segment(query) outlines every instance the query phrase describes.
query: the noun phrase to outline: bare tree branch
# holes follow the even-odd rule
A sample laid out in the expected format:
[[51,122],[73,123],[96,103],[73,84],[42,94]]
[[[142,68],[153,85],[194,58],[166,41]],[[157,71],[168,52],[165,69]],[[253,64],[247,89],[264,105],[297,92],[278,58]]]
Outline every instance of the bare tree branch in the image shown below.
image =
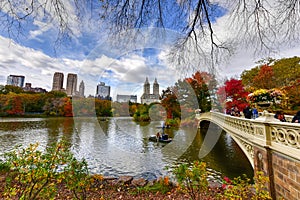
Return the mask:
[[[74,28],[74,20],[79,26],[87,12],[87,6],[92,17],[94,12],[98,12],[99,16],[99,20],[105,20],[106,24],[105,28],[109,28],[112,36],[118,37],[126,37],[126,31],[136,29],[138,34],[140,29],[151,27],[165,28],[175,30],[183,34],[183,37],[178,40],[170,54],[176,56],[190,56],[185,52],[190,52],[197,53],[199,58],[206,61],[208,57],[211,64],[219,62],[225,54],[230,56],[234,51],[234,45],[241,44],[245,47],[249,46],[256,47],[257,53],[264,52],[274,52],[279,48],[281,44],[287,44],[299,39],[300,0],[213,0],[175,0],[171,1],[163,0],[100,0],[96,2],[92,0],[85,1],[83,0],[0,0],[0,23],[1,27],[6,29],[10,37],[16,37],[23,32],[27,23],[39,19],[57,28],[57,42],[71,37],[75,35],[79,28]],[[223,16],[227,19],[226,23],[230,31],[226,37],[215,30],[218,24],[217,18]],[[186,58],[182,57],[176,61],[183,63]],[[102,31],[103,27],[99,27],[99,32]],[[225,10],[222,15],[221,8]]]

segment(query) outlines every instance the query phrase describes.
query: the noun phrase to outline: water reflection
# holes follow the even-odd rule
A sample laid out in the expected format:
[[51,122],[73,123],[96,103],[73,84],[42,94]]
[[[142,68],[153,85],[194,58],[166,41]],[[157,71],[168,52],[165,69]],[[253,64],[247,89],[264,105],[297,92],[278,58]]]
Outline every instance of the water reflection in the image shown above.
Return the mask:
[[[20,145],[27,146],[31,143],[39,142],[42,148],[48,146],[64,137],[71,143],[71,149],[77,158],[85,158],[92,173],[100,173],[112,176],[128,175],[153,179],[168,173],[164,168],[179,162],[191,162],[198,159],[198,155],[205,135],[205,130],[187,129],[182,128],[178,130],[166,129],[166,132],[173,138],[173,142],[166,144],[151,142],[147,139],[152,135],[156,133],[162,122],[152,122],[149,124],[140,124],[133,122],[131,118],[82,118],[52,118],[20,119],[16,118],[10,119],[0,119],[0,152],[4,152],[12,150],[15,145]],[[234,141],[224,132],[219,139],[216,145],[209,154],[202,159],[214,171],[230,177],[238,176],[245,173],[251,178],[254,174],[250,164]],[[219,131],[216,125],[216,131]]]
[[[253,170],[250,163],[242,151],[239,147],[230,136],[223,130],[216,144],[210,152],[203,158],[201,160],[207,163],[208,167],[222,174],[232,178],[245,174],[249,177],[253,177]],[[199,160],[198,155],[203,142],[203,140],[207,133],[207,129],[199,129],[200,131],[196,134],[195,139],[192,144],[185,153],[181,156],[179,160],[183,162],[191,162],[195,160]],[[215,129],[215,132],[220,132],[218,125],[211,124],[209,129]],[[188,132],[188,130],[185,131]]]

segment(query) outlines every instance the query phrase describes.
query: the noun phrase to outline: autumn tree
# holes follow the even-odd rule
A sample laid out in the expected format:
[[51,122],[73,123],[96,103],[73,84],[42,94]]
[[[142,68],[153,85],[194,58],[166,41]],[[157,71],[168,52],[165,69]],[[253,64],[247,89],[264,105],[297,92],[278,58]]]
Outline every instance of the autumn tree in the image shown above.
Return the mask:
[[[197,71],[196,73],[191,76],[193,77],[187,78],[184,80],[192,87],[193,91],[194,92],[198,102],[198,108],[205,112],[211,110],[211,103],[210,92],[207,84],[212,78],[205,72],[201,72]],[[216,86],[211,86],[213,91],[213,87],[215,87]]]
[[249,70],[243,70],[241,77],[242,81],[246,88],[253,92],[253,90],[262,89],[281,88],[290,85],[295,80],[300,79],[300,57],[294,57],[290,58],[284,58],[276,60],[274,59],[266,65],[267,64],[257,66]]
[[[218,94],[219,93],[223,98],[222,100],[225,100],[225,108],[231,108],[235,106],[237,106],[239,110],[243,110],[248,104],[247,101],[247,97],[249,93],[250,92],[245,91],[244,87],[241,80],[233,79],[234,78],[231,79],[226,81],[224,86],[219,88]],[[225,95],[226,97],[225,99],[224,99]]]
[[6,113],[9,115],[24,115],[24,109],[22,99],[19,95],[13,93],[10,93],[8,94],[7,95],[6,107],[7,107]]
[[290,83],[288,86],[283,87],[284,92],[285,91],[288,98],[288,107],[293,110],[299,110],[300,106],[300,78],[296,80],[291,82]]
[[46,115],[63,116],[64,114],[64,107],[66,98],[62,98],[54,97],[52,98],[48,98],[46,101],[44,106],[43,107],[44,112]]
[[72,107],[72,103],[70,98],[64,98],[65,103],[64,104],[64,111],[63,116],[68,117],[72,117],[73,115]]
[[174,91],[174,88],[172,87],[168,87],[167,89],[162,91],[161,100],[161,104],[165,109],[167,113],[167,119],[171,119],[180,118],[181,116],[181,111],[179,102],[177,97]]
[[294,81],[298,79],[300,79],[300,57],[298,57],[294,56],[296,57],[287,58],[283,58],[275,61],[272,67],[273,69],[275,79],[274,83],[277,84],[274,86],[278,88],[290,85]]

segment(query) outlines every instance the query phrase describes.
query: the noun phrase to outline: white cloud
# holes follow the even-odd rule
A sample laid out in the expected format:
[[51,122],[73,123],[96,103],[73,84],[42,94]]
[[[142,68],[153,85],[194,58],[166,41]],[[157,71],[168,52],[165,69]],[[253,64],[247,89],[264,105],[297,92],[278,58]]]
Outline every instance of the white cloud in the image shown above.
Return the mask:
[[[40,51],[18,45],[14,41],[0,36],[0,63],[1,76],[6,77],[11,74],[16,75],[25,75],[25,82],[31,82],[33,87],[42,87],[48,90],[51,90],[53,76],[54,72],[63,72],[66,80],[67,73],[78,73],[78,82],[84,80],[86,87],[86,95],[90,94],[94,95],[96,86],[101,79],[105,79],[108,84],[112,85],[112,93],[132,94],[133,93],[141,95],[143,84],[147,76],[152,83],[156,77],[161,84],[161,88],[172,85],[177,79],[173,75],[176,71],[172,71],[171,67],[163,65],[162,63],[154,64],[153,63],[149,64],[147,58],[141,56],[135,53],[129,54],[118,59],[114,59],[104,55],[101,55],[93,60],[74,60],[65,58],[57,59],[49,56]],[[6,84],[6,79],[2,77],[0,84]]]

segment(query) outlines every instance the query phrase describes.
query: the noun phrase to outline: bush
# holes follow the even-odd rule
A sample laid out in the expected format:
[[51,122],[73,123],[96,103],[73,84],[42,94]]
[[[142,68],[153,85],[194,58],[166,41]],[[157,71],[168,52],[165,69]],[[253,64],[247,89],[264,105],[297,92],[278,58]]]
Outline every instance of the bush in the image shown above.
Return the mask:
[[34,200],[35,199],[52,199],[57,195],[58,187],[63,185],[63,184],[73,192],[75,198],[80,199],[86,199],[86,190],[89,182],[88,169],[85,161],[77,161],[69,150],[66,142],[62,141],[48,148],[43,152],[38,150],[38,143],[32,144],[28,147],[23,149],[17,149],[5,155],[6,162],[10,164],[10,171],[7,177],[7,182],[4,196],[9,199],[13,198]]
[[226,177],[224,179],[224,183],[222,187],[225,189],[224,194],[221,196],[226,199],[242,199],[263,200],[270,200],[272,199],[267,189],[266,184],[270,181],[267,177],[263,175],[263,172],[259,171],[255,174],[254,181],[254,185],[250,184],[250,179],[245,176],[247,175],[243,175],[243,177],[238,177],[231,180]]
[[199,195],[202,193],[206,193],[206,192],[208,188],[208,183],[207,179],[208,175],[206,168],[206,164],[203,162],[196,161],[190,166],[187,165],[189,164],[182,164],[175,168],[173,171],[178,182],[180,187],[182,188],[182,190],[188,193],[192,199],[199,199],[200,197]]

